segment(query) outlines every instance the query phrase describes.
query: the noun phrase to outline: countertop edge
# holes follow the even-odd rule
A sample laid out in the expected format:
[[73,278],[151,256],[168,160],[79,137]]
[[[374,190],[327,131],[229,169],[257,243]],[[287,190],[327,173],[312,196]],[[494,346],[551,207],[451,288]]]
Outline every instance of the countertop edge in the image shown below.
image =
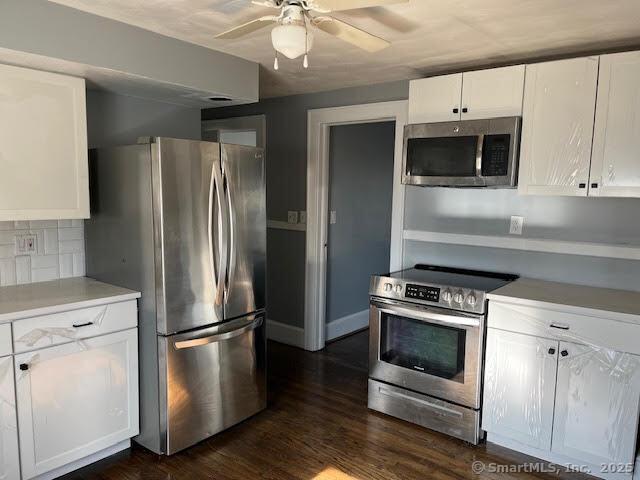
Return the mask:
[[80,309],[133,300],[140,298],[142,293],[131,291],[131,293],[126,293],[92,299],[41,307],[18,311],[8,313],[0,314],[0,324],[4,324],[23,319],[53,314],[71,311]]

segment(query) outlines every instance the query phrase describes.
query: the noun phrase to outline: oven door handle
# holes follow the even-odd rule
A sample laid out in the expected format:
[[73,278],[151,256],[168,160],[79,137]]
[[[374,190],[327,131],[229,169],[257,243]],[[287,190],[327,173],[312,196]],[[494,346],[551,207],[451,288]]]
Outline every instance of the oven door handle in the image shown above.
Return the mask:
[[399,315],[424,322],[441,324],[446,326],[469,327],[479,327],[481,324],[480,319],[472,317],[453,315],[446,315],[427,310],[419,310],[403,307],[398,305],[394,305],[390,308],[386,305],[371,302],[372,305],[377,308],[379,312],[394,315]]

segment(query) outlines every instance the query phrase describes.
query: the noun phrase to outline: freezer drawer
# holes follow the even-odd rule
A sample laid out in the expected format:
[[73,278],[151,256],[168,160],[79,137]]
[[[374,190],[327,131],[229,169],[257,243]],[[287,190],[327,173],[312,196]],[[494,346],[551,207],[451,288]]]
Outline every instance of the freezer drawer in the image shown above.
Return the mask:
[[166,402],[164,426],[165,453],[169,455],[188,447],[253,415],[266,407],[266,385],[265,366],[266,342],[264,313],[244,317],[212,327],[171,336],[158,336],[160,356],[166,358],[166,378],[161,378],[161,403]]

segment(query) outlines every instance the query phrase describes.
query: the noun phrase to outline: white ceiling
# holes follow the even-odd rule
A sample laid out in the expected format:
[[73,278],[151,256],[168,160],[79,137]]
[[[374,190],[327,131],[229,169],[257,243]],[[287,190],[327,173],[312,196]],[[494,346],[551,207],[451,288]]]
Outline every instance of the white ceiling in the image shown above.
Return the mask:
[[577,52],[598,52],[608,49],[640,45],[640,0],[410,0],[408,4],[338,12],[335,16],[393,42],[392,46],[382,52],[370,54],[317,30],[308,70],[303,70],[300,59],[292,61],[281,59],[279,72],[272,69],[274,53],[270,43],[269,27],[238,40],[214,40],[214,35],[235,25],[265,14],[273,14],[273,10],[251,5],[250,0],[51,0],[57,3],[130,24],[165,35],[233,54],[261,64],[261,98],[311,92],[418,77],[431,73],[477,66],[484,66]]

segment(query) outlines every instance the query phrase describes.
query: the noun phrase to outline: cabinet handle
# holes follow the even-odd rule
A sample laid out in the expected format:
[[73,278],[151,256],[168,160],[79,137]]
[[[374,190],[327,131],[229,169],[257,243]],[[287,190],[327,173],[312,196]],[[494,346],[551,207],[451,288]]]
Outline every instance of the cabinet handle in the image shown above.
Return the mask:
[[79,328],[88,326],[93,325],[93,322],[85,322],[87,323],[77,324],[72,324],[73,328]]
[[468,108],[467,107],[463,107],[462,109],[462,113],[466,113],[468,112]]
[[453,113],[457,113],[455,114],[459,113],[459,108],[453,108]]
[[580,183],[579,186],[580,189],[585,189],[586,187],[586,183]]
[[568,352],[567,350],[563,350],[559,353],[564,357],[568,356]]
[[550,326],[552,328],[564,330],[569,330],[570,328],[569,326],[565,325],[552,323]]
[[550,349],[549,347],[548,353],[551,355],[555,355],[556,351],[556,349],[552,347]]
[[25,371],[29,369],[29,365],[25,363],[23,363],[19,365],[19,369],[22,371]]
[[591,188],[596,189],[598,188],[598,183],[592,183],[591,186]]

